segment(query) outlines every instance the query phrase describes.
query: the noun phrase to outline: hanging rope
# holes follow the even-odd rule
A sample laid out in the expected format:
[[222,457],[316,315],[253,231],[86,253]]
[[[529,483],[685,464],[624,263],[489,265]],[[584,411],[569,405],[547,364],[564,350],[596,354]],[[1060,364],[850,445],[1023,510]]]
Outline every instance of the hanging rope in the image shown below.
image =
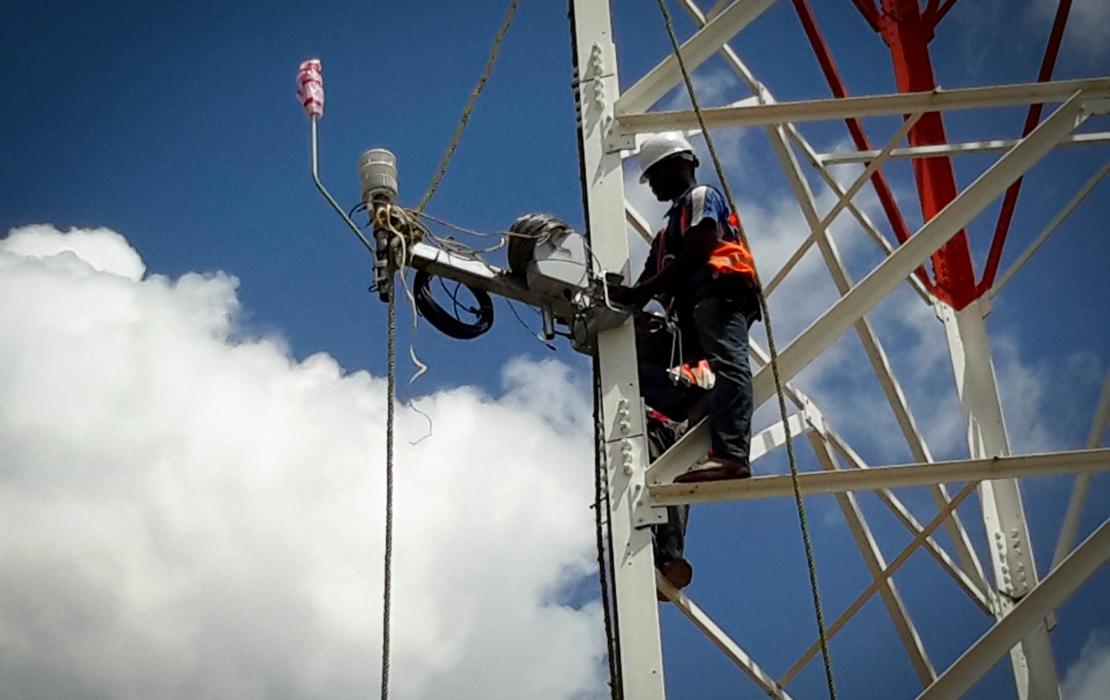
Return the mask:
[[416,208],[416,212],[422,212],[438,188],[462,137],[478,98],[483,90],[492,72],[498,57],[501,45],[510,27],[519,5],[519,0],[511,0],[508,9],[496,36],[483,72],[472,92],[456,127],[451,140],[440,162],[436,172],[429,186]]
[[[381,700],[388,700],[390,692],[390,667],[391,645],[390,633],[393,521],[394,426],[396,394],[396,291],[393,285],[393,270],[400,270],[402,283],[411,301],[413,296],[404,277],[404,266],[407,262],[406,241],[404,235],[391,225],[391,232],[399,241],[398,259],[393,258],[395,254],[391,245],[389,254],[391,258],[390,277],[391,286],[388,299],[386,472],[385,535],[383,586],[383,622],[381,678]],[[512,0],[497,35],[481,77],[473,90],[432,180],[415,210],[419,215],[437,190],[457,148],[475,105],[491,74],[499,53],[501,44],[509,29],[519,4],[519,0]],[[419,370],[413,381],[426,369],[410,348],[410,353]],[[388,207],[384,213],[388,222],[393,221]],[[399,213],[405,211],[398,207]]]
[[[817,577],[816,564],[809,530],[805,504],[800,492],[797,462],[788,421],[788,414],[779,369],[777,353],[768,306],[756,273],[758,297],[767,336],[771,367],[784,429],[794,497],[797,508],[806,558],[825,672],[830,698],[836,700],[837,694],[832,668]],[[658,0],[672,48],[719,180],[732,212],[738,210],[709,130],[705,124],[694,86],[681,53],[670,13],[665,0]],[[745,247],[751,250],[742,226],[737,228]]]
[[387,419],[386,442],[386,483],[383,612],[382,658],[381,673],[381,700],[388,700],[389,695],[391,640],[390,632],[392,561],[394,425],[396,389],[396,299],[395,288],[389,290],[387,332]]

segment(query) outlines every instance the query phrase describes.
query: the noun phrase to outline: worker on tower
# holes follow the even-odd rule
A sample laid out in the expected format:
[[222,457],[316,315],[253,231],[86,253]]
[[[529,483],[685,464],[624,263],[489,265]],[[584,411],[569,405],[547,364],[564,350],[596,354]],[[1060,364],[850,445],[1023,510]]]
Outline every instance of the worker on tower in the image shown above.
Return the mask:
[[716,188],[696,181],[695,172],[698,162],[690,142],[678,131],[653,135],[640,148],[641,183],[647,183],[658,200],[671,202],[664,227],[655,237],[643,272],[633,286],[611,285],[610,299],[620,305],[640,309],[655,297],[676,319],[687,357],[704,357],[716,378],[710,393],[708,414],[712,448],[707,458],[677,478],[675,482],[696,482],[749,477],[750,424],[753,407],[751,374],[748,356],[748,330],[751,323],[760,319],[756,278],[752,256],[741,241],[739,219]]

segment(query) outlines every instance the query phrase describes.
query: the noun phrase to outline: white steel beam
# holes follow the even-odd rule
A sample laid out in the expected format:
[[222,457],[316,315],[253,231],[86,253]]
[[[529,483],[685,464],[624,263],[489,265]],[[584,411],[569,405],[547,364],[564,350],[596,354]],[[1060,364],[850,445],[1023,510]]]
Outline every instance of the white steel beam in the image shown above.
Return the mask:
[[[888,159],[948,157],[969,154],[992,152],[1004,152],[1016,144],[1017,139],[997,139],[982,141],[897,148],[890,152]],[[875,150],[819,153],[815,155],[824,165],[835,165],[866,163],[877,157],[881,151]],[[1077,134],[1062,140],[1058,146],[1073,146],[1096,145],[1110,143],[1110,132],[1104,132]]]
[[[800,101],[751,106],[706,108],[701,110],[707,128],[789,122],[830,120],[936,111],[1062,102],[1075,92],[1081,92],[1087,100],[1096,101],[1110,99],[1110,78],[1087,79],[968,88]],[[669,129],[687,129],[698,125],[697,115],[692,110],[623,114],[618,121],[620,134],[656,132]]]
[[[833,208],[819,222],[817,218],[816,203],[799,165],[782,132],[777,129],[773,143],[812,233],[806,241],[816,241],[839,293],[842,297],[852,288],[852,282],[831,237],[827,233],[827,227],[870,176],[882,159],[878,159],[861,174]],[[865,315],[856,322],[855,327],[914,457],[918,461],[931,461],[931,457],[913,418],[901,389],[893,375],[885,352]],[[900,140],[921,115],[917,114],[907,120],[896,136],[887,143],[887,150]],[[773,281],[767,288],[768,295],[772,289]]]
[[[1085,116],[1079,96],[1073,96],[921,228],[803,332],[778,357],[779,373],[784,380],[792,378],[884,298],[934,252],[961,230],[985,207],[1052,149],[1057,141],[1072,130]],[[759,405],[772,394],[773,378],[767,368],[754,377],[755,404]]]
[[[972,458],[1003,457],[1011,454],[983,316],[984,302],[980,300],[957,311],[945,304],[939,304],[937,309],[946,331],[957,392],[961,405],[967,443]],[[995,616],[1000,619],[1037,583],[1037,570],[1017,479],[1004,477],[980,483],[981,510],[997,591]],[[1019,700],[1047,700],[1059,697],[1057,677],[1046,625],[1044,620],[1011,650],[1012,667]]]
[[[777,421],[772,425],[751,437],[749,462],[754,463],[771,451],[785,445],[785,430],[781,421]],[[649,467],[646,477],[646,482],[650,485],[671,483],[682,471],[669,472],[662,468],[658,461]],[[797,437],[812,429],[801,413],[796,413],[788,417],[787,423],[790,430],[791,437]],[[681,466],[671,462],[661,465],[665,467]]]
[[809,248],[821,238],[826,236],[828,228],[836,218],[870,179],[872,174],[879,169],[889,153],[902,139],[921,117],[923,113],[916,113],[906,120],[880,152],[879,156],[868,164],[847,189],[838,196],[838,200],[826,215],[817,221],[816,202],[787,143],[783,132],[777,128],[773,141],[782,162],[811,228],[809,235],[765,287],[765,294],[769,296],[795,266]]
[[774,678],[761,667],[698,606],[683,592],[675,587],[661,575],[656,573],[656,583],[659,591],[676,606],[679,611],[698,628],[755,683],[770,697],[788,700],[791,696],[776,682]]
[[[807,471],[799,474],[799,487],[802,495],[839,493],[957,482],[1019,478],[1044,475],[1093,472],[1110,469],[1110,448],[1002,457],[973,459],[877,467],[861,470],[844,470],[835,472]],[[697,483],[650,486],[651,501],[656,505],[750,500],[791,496],[793,492],[789,474],[744,479]]]
[[[887,564],[853,493],[837,493],[836,498],[850,532],[858,548],[870,575],[877,582],[881,581],[878,591],[915,672],[923,686],[929,685],[936,677],[936,673],[926,651],[922,640],[891,577],[882,577]],[[831,472],[839,470],[836,458],[829,445],[817,435],[810,435],[809,439],[821,468]]]
[[[868,318],[864,316],[855,325],[855,329],[907,445],[914,460],[922,463],[934,461],[931,453],[918,427],[902,388],[895,376],[886,352]],[[945,524],[963,571],[986,590],[987,586],[984,571],[958,514],[954,511]],[[851,287],[852,281],[831,237],[824,234],[818,238],[819,247],[829,269],[839,293],[844,296]],[[929,487],[930,494],[937,508],[942,508],[948,501],[948,495],[944,484],[936,484]]]
[[[990,599],[991,591],[974,550],[970,550],[971,564],[963,570],[931,536],[924,541],[925,548],[941,567],[968,596],[971,600],[984,614],[993,616],[994,607]],[[874,492],[899,521],[913,535],[919,534],[924,527],[890,489],[884,488]],[[816,429],[830,444],[854,469],[871,469],[858,454],[834,431],[826,427]],[[942,491],[944,501],[938,504],[938,509],[944,508],[950,499],[946,491]],[[946,526],[951,527],[953,516],[944,521]],[[960,537],[967,538],[966,532]]]
[[[1085,116],[1079,96],[1073,96],[905,242],[779,353],[778,362],[781,379],[786,382],[803,369],[886,296],[923,262],[967,224],[987,205],[1052,149],[1055,143],[1073,129]],[[659,458],[659,462],[677,460],[688,468],[705,455],[709,447],[708,427],[703,421]],[[773,394],[773,378],[768,366],[753,377],[754,404],[758,407]]]
[[[817,153],[793,123],[787,123],[784,127],[788,135],[802,150],[806,157],[816,170],[819,176],[836,196],[843,197],[846,190],[824,164],[817,160]],[[863,229],[881,250],[888,255],[896,249],[877,228],[866,212],[862,210],[850,201],[846,206]],[[905,280],[925,304],[932,306],[936,299],[916,275],[912,274]]]
[[[721,46],[754,20],[772,4],[774,0],[735,0],[711,19],[679,48],[688,71],[692,71],[719,50]],[[683,78],[676,58],[672,53],[646,75],[625,91],[617,101],[616,114],[622,114],[645,111],[661,98]]]
[[[817,241],[819,248],[840,295],[846,295],[853,284],[827,228],[845,205],[880,166],[882,156],[869,164],[856,180],[840,197],[837,204],[818,222],[815,199],[793,151],[787,142],[783,127],[769,129],[773,146],[778,156],[811,231],[808,241]],[[863,316],[855,324],[856,331],[914,459],[920,462],[932,462],[932,457],[910,410],[903,391],[895,377],[885,351],[867,317]],[[958,514],[953,513],[946,525],[964,572],[987,590],[985,575]],[[919,119],[919,113],[909,117],[881,152],[889,152]],[[939,509],[949,500],[944,484],[937,484],[930,488],[931,496]],[[767,290],[768,295],[775,283],[773,279]],[[783,270],[788,270],[789,261]]]
[[[1071,549],[1074,543],[1093,475],[1084,473],[1077,475],[1061,527],[1052,562],[1052,568],[1058,566]],[[1110,374],[1104,382],[1096,411],[1086,443],[1088,449],[1096,448],[1101,444],[1103,436],[1110,425]]]
[[[647,453],[637,369],[634,327],[630,317],[620,327],[598,333],[595,363],[600,379],[601,398],[600,415],[608,458],[606,462],[610,499],[609,511],[616,631],[619,641],[622,697],[650,700],[664,700],[665,692],[651,533],[648,526],[652,512],[644,502],[644,476]],[[571,7],[574,39],[575,63],[578,69],[579,138],[586,192],[586,219],[593,253],[602,270],[619,272],[629,276],[629,243],[626,231],[621,153],[606,148],[613,119],[613,104],[619,91],[616,58],[608,2],[574,0]]]
[[653,240],[654,236],[650,223],[631,203],[625,200],[625,215],[627,223],[646,241],[650,244]]
[[1027,636],[1030,630],[1042,625],[1044,616],[1060,605],[1110,559],[1110,526],[1105,522],[992,628],[977,641],[929,687],[918,696],[918,700],[945,700],[958,697],[972,687],[1010,648]]
[[1073,211],[1100,182],[1110,171],[1110,162],[1107,162],[1087,181],[1065,206],[1061,209],[1015,261],[1011,267],[995,281],[988,294],[991,299],[998,294],[1010,280],[1059,227]]
[[[798,407],[806,421],[807,427],[831,446],[855,469],[870,469],[866,463],[836,431],[812,400],[788,381],[784,387],[788,399]],[[993,607],[988,598],[990,589],[985,579],[977,557],[972,549],[973,565],[968,568],[973,574],[977,573],[974,580],[954,562],[945,550],[933,538],[928,537],[923,544],[941,567],[985,614],[993,616]],[[923,527],[890,489],[879,489],[875,493],[884,504],[907,529],[913,535],[917,535]],[[753,359],[765,365],[768,360],[767,354],[753,340],[750,344]],[[947,504],[947,492],[944,499]],[[951,523],[951,517],[945,524]]]
[[[845,610],[826,630],[826,635],[830,639],[844,627],[874,593],[878,591],[884,584],[909,558],[931,533],[937,529],[950,513],[974,491],[976,482],[969,482],[956,495],[911,541],[899,554]],[[818,639],[807,650],[787,671],[778,681],[784,687],[797,675],[814,656],[821,647]]]
[[440,276],[462,283],[466,286],[496,294],[534,306],[541,306],[547,303],[542,296],[529,289],[504,271],[481,260],[454,255],[447,251],[425,243],[417,242],[411,246],[409,264],[414,268],[426,271],[433,275]]

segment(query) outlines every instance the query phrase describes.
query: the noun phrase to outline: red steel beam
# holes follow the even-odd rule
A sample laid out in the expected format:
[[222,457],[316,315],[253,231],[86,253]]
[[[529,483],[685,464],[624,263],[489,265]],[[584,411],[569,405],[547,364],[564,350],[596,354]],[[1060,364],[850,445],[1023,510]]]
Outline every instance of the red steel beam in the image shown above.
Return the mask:
[[[992,287],[994,282],[1004,246],[1011,224],[1023,178],[1018,178],[1007,190],[999,216],[982,278],[978,285],[977,291],[980,296]],[[1045,50],[1037,80],[1042,83],[1051,79],[1071,5],[1071,0],[1061,0],[1058,6],[1054,21]],[[1034,103],[1029,108],[1021,136],[1027,136],[1039,122],[1043,105]]]
[[[821,32],[808,0],[793,0],[793,4],[834,97],[843,98],[848,94],[830,49]],[[871,181],[883,209],[898,241],[905,242],[911,234],[884,175],[880,167],[872,174]],[[850,118],[844,121],[858,150],[872,150],[870,143],[858,119]],[[857,7],[869,23],[878,31],[880,19],[877,8],[872,4],[872,0],[854,0]],[[915,273],[928,290],[935,291],[923,267],[919,267]]]
[[[921,16],[919,0],[883,0],[882,35],[891,52],[897,86],[900,92],[932,91],[936,86],[928,45],[933,36],[933,25]],[[957,309],[965,307],[977,297],[975,276],[966,231],[962,230],[934,254],[933,260],[939,296]],[[915,159],[912,163],[923,216],[927,222],[956,197],[957,189],[953,167],[949,157],[927,159]],[[910,132],[909,140],[912,146],[944,144],[948,142],[940,113],[932,112],[924,114]]]

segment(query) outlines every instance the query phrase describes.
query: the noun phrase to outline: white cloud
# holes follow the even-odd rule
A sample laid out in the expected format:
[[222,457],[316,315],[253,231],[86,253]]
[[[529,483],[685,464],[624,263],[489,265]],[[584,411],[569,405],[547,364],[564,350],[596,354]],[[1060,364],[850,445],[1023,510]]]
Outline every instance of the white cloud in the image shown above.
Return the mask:
[[124,277],[133,281],[139,281],[145,273],[145,267],[138,253],[128,245],[121,235],[109,229],[99,228],[89,230],[72,229],[64,235],[58,235],[57,229],[47,223],[21,227],[9,232],[9,236],[0,243],[0,250],[20,256],[39,259],[55,256],[63,256],[53,262],[56,266],[66,259],[63,253],[71,253],[70,262],[78,266],[85,265],[99,272],[106,272]]
[[1061,696],[1067,700],[1101,700],[1106,697],[1107,690],[1110,686],[1110,636],[1103,630],[1097,629],[1092,631],[1081,650],[1079,659],[1066,670],[1061,685]]
[[[276,339],[235,339],[236,280],[226,274],[145,277],[141,257],[117,234],[103,229],[62,234],[47,225],[12,231],[0,250],[0,520],[0,685],[13,697],[363,698],[377,689],[380,640],[384,414],[384,382],[363,372],[347,373],[321,353],[297,362]],[[569,588],[592,574],[591,420],[587,397],[564,364],[516,362],[507,366],[503,394],[492,398],[466,386],[426,397],[420,405],[435,418],[435,434],[414,448],[407,441],[424,433],[423,420],[403,410],[398,415],[393,648],[395,697],[576,698],[602,695],[602,638],[594,605],[576,609],[559,602]]]

